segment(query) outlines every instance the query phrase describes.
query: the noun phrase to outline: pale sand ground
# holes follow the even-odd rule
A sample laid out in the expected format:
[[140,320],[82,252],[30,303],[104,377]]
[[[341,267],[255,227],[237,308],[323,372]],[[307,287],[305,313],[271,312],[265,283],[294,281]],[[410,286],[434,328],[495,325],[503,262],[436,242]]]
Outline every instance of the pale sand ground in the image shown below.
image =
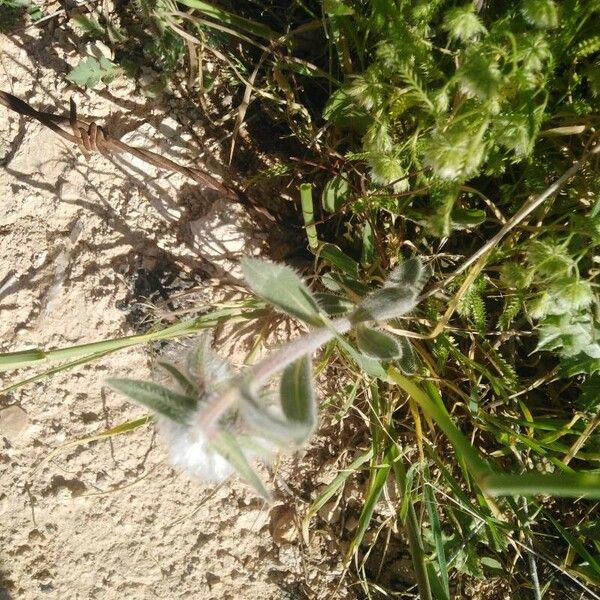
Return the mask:
[[[275,542],[268,529],[280,529],[281,508],[274,513],[241,483],[228,483],[216,491],[169,468],[165,451],[150,425],[123,436],[65,449],[49,457],[51,451],[65,443],[94,434],[145,413],[102,384],[107,375],[148,375],[148,354],[142,349],[129,349],[77,370],[62,373],[0,396],[0,576],[0,598],[30,600],[43,598],[72,599],[150,598],[253,599],[307,598],[337,579],[336,569],[308,567],[296,536],[288,531]],[[116,308],[131,292],[132,278],[139,268],[152,269],[162,256],[184,273],[197,266],[231,268],[236,252],[223,263],[208,248],[212,241],[234,237],[229,248],[241,253],[257,253],[264,247],[264,238],[241,207],[231,208],[178,176],[159,175],[138,162],[132,169],[95,155],[87,163],[78,150],[62,142],[49,131],[0,107],[0,149],[5,160],[0,171],[0,326],[0,350],[63,346],[133,333],[126,321],[127,311]],[[55,31],[51,46],[30,29],[31,39],[0,37],[0,87],[23,98],[36,107],[59,111],[68,105],[64,62],[77,63],[78,55],[67,41],[59,52],[55,50],[62,34]],[[77,94],[81,114],[104,118],[116,135],[177,158],[201,151],[182,130],[176,118],[151,111],[152,102],[134,94],[133,83],[113,83],[110,92]],[[16,374],[3,374],[0,385],[15,381]],[[191,218],[200,220],[190,229]]]

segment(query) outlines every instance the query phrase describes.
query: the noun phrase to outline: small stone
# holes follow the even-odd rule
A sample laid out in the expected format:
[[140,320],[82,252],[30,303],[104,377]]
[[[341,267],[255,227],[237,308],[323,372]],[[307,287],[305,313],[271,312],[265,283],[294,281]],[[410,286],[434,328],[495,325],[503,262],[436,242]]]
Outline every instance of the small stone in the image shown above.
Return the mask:
[[344,525],[346,530],[351,532],[356,530],[357,527],[359,522],[358,518],[354,515],[350,515],[346,520]]
[[31,543],[32,542],[44,543],[47,539],[43,532],[36,528],[31,530],[28,535],[28,539]]
[[330,501],[322,506],[318,511],[318,515],[325,521],[331,525],[335,524],[339,522],[341,518],[341,508],[338,502],[334,501]]
[[0,411],[0,436],[6,437],[10,441],[17,439],[27,427],[29,423],[28,415],[22,408],[17,405],[13,405],[1,410]]
[[38,269],[43,265],[46,260],[48,253],[46,250],[43,251],[35,253],[33,257],[32,264],[33,269],[37,270]]
[[294,508],[284,505],[279,505],[274,507],[270,512],[270,531],[274,541],[278,544],[288,544],[294,542],[298,537],[298,529],[296,525],[295,518],[296,514]]
[[82,196],[81,190],[76,186],[69,182],[65,182],[60,185],[59,192],[59,197],[63,200],[79,200]]

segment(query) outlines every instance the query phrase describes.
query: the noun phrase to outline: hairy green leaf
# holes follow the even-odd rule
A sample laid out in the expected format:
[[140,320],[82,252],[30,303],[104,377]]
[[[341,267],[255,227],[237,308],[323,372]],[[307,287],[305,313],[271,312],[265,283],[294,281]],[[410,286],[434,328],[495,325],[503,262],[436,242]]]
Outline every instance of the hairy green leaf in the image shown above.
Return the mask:
[[202,334],[199,338],[197,345],[187,356],[187,370],[194,383],[201,392],[218,387],[228,381],[232,376],[232,369],[228,362],[213,350],[211,346],[211,336],[208,334]]
[[162,386],[152,382],[122,378],[112,378],[107,380],[108,385],[114,389],[124,394],[135,401],[172,420],[181,423],[186,423],[190,415],[196,408],[197,404],[197,399],[174,392]]
[[317,301],[309,289],[292,269],[284,265],[272,263],[251,258],[244,258],[241,263],[245,279],[251,290],[258,296],[288,314],[314,325],[322,324],[322,319]]
[[221,430],[214,435],[210,442],[211,447],[220,454],[235,468],[239,475],[253,487],[261,497],[270,502],[270,495],[264,484],[254,469],[249,462],[236,436],[229,432]]
[[198,387],[183,373],[174,365],[170,363],[162,361],[157,361],[157,364],[171,376],[179,385],[185,396],[194,397],[198,395],[200,391]]
[[348,313],[355,307],[354,303],[342,296],[330,293],[322,292],[316,292],[314,295],[321,309],[329,316],[340,316]]
[[269,405],[266,398],[259,398],[249,389],[240,389],[240,410],[247,424],[260,436],[284,448],[301,446],[311,434],[313,428],[302,422],[286,419],[280,411],[276,411],[276,407]]
[[372,293],[364,300],[353,314],[351,318],[354,323],[358,323],[366,321],[384,321],[402,316],[414,308],[416,304],[416,295],[411,288],[390,287],[392,286],[379,289]]
[[399,358],[402,353],[402,349],[396,337],[385,332],[373,329],[359,323],[355,329],[357,345],[360,351],[368,356],[382,360],[389,360]]
[[401,350],[401,354],[397,361],[398,366],[405,375],[413,375],[417,369],[417,359],[412,345],[409,339],[403,336],[397,336],[396,338]]
[[317,416],[317,406],[314,388],[311,360],[309,354],[305,356],[288,366],[284,371],[281,379],[280,390],[281,403],[284,414],[290,421],[303,424],[309,432],[313,430],[316,424]]
[[337,213],[341,208],[348,197],[349,191],[349,187],[348,182],[344,175],[336,175],[325,184],[322,195],[322,203],[323,209],[331,213]]
[[384,285],[394,287],[405,287],[413,292],[415,296],[421,291],[429,276],[429,272],[418,258],[414,257],[403,262],[387,275]]

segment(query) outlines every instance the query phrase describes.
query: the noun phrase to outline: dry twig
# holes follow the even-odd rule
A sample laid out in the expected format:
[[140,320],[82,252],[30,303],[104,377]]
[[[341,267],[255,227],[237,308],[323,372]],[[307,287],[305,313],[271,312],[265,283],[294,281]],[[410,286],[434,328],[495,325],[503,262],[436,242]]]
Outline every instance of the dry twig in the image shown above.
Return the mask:
[[[161,169],[179,173],[195,181],[200,184],[211,188],[234,200],[239,201],[239,197],[235,191],[209,174],[197,168],[186,167],[156,153],[129,145],[117,139],[111,137],[99,126],[93,121],[84,120],[78,117],[75,102],[71,98],[69,118],[51,113],[36,110],[26,102],[7,92],[0,90],[0,103],[9,109],[20,114],[34,119],[50,129],[67,141],[77,144],[81,149],[86,157],[93,151],[98,151],[104,155],[108,156],[112,154],[130,154],[147,163]],[[65,130],[61,126],[69,126],[72,133]]]

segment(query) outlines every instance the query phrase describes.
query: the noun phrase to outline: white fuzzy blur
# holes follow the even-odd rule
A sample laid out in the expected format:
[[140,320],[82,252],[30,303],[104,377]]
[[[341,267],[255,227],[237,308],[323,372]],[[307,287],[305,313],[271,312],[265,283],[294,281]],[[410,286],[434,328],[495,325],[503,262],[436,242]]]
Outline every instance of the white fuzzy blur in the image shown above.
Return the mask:
[[222,482],[231,476],[234,471],[233,467],[225,458],[210,447],[206,438],[200,431],[167,419],[161,418],[158,423],[159,429],[168,444],[172,464],[205,481],[214,482]]

